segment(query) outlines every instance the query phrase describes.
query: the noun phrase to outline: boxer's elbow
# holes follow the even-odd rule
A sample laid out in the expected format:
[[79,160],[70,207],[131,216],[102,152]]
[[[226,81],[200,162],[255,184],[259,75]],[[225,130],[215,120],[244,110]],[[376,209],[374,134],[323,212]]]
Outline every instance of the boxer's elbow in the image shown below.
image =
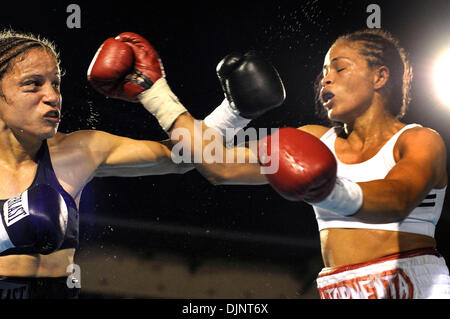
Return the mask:
[[226,184],[227,182],[228,175],[223,171],[208,171],[210,172],[205,172],[201,174],[206,178],[209,183],[215,186],[222,185]]
[[172,173],[179,174],[184,174],[194,169],[194,166],[192,164],[188,164],[185,163],[177,165],[174,169],[174,172]]
[[229,167],[228,169],[223,165],[217,164],[213,164],[215,165],[197,165],[196,167],[198,172],[210,183],[215,186],[227,184],[232,177],[232,171],[230,171]]
[[237,164],[224,164],[222,165],[217,165],[212,169],[204,169],[204,167],[198,169],[203,176],[213,185],[262,185],[268,183],[266,177],[261,173],[259,169],[259,165]]

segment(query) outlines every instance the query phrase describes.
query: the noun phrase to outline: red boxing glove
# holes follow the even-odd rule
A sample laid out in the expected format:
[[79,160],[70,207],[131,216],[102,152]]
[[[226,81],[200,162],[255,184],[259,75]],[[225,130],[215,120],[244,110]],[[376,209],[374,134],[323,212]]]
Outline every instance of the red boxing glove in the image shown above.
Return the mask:
[[116,38],[108,38],[99,48],[90,65],[87,74],[88,80],[94,88],[105,96],[119,99],[131,102],[139,102],[137,95],[148,89],[159,79],[164,76],[163,66],[156,51],[147,40],[137,34],[129,32],[120,33]]
[[[313,135],[291,127],[287,127],[280,129],[272,135],[269,135],[260,141],[260,150],[267,150],[267,157],[272,160],[267,163],[260,163],[264,166],[270,166],[274,156],[278,156],[279,166],[277,171],[272,174],[265,174],[272,187],[284,198],[293,201],[298,201],[302,200],[314,203],[319,202],[326,198],[331,192],[336,182],[337,164],[335,157],[325,144]],[[275,144],[278,140],[278,146]]]

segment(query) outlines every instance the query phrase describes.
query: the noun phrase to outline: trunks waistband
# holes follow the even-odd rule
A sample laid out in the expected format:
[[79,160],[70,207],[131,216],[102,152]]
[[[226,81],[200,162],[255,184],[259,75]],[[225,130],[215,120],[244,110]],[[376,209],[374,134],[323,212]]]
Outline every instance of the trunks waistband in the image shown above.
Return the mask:
[[0,276],[0,299],[66,299],[77,298],[79,293],[79,289],[76,286],[74,281],[70,288],[68,280],[72,280],[74,278],[64,277],[18,277]]
[[434,248],[424,248],[418,249],[402,252],[396,253],[382,257],[366,262],[361,263],[342,266],[325,268],[319,273],[318,278],[327,276],[351,270],[364,267],[375,264],[385,262],[385,261],[401,259],[408,258],[425,255],[433,255],[437,257],[441,257],[441,254]]

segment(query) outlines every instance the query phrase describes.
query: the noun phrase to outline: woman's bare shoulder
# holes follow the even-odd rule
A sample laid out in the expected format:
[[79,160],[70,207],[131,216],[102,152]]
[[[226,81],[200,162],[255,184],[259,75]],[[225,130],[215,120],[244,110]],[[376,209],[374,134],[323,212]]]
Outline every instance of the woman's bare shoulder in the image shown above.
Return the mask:
[[330,131],[330,127],[326,127],[326,126],[310,124],[311,125],[305,125],[298,128],[299,129],[310,134],[315,136],[318,138],[322,137],[329,129]]

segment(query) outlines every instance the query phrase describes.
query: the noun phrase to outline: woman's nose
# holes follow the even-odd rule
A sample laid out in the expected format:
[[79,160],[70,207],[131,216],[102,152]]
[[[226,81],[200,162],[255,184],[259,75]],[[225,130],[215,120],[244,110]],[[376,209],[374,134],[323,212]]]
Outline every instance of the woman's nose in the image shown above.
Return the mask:
[[56,106],[60,103],[61,97],[61,95],[58,89],[53,86],[54,85],[48,84],[50,85],[46,85],[45,89],[44,102],[45,103],[52,106]]
[[330,73],[329,73],[323,77],[321,83],[322,86],[330,85],[332,83],[332,79],[330,75]]

